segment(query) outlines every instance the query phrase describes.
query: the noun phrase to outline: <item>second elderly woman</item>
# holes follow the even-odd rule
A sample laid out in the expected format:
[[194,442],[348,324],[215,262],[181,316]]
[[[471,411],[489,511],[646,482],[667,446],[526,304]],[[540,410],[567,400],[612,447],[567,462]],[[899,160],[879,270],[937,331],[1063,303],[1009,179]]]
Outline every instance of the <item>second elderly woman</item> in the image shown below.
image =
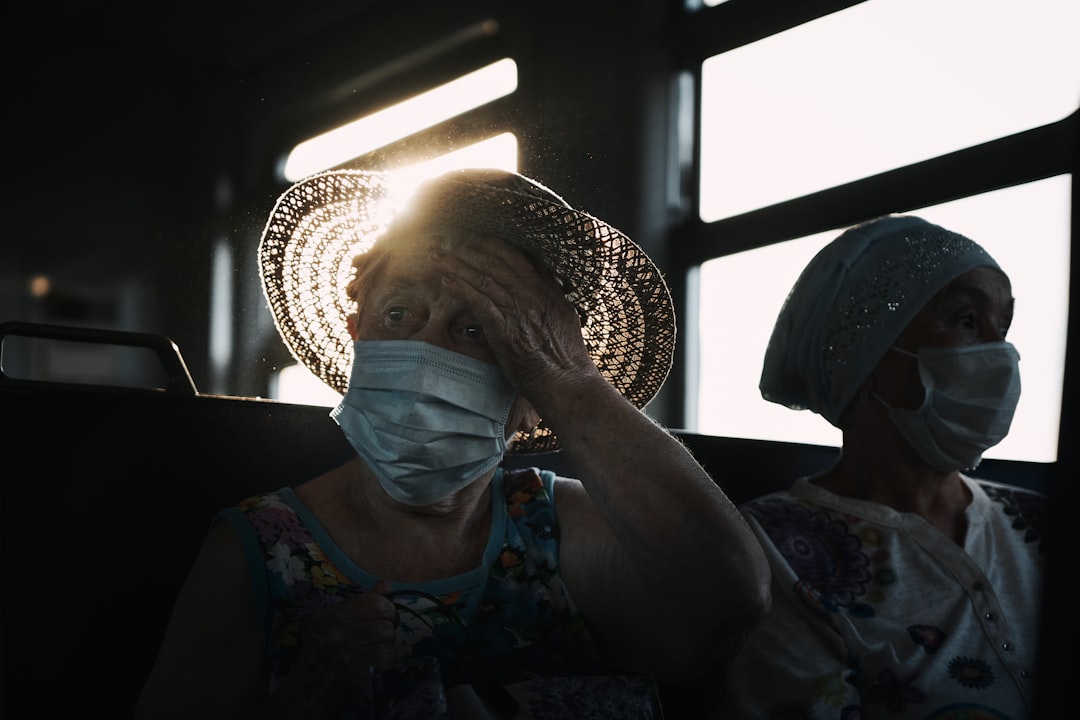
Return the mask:
[[829,469],[798,479],[789,489],[752,500],[741,507],[766,550],[773,572],[773,609],[732,666],[719,718],[954,719],[1020,720],[1031,714],[1043,564],[1040,528],[1042,495],[980,478],[975,473],[985,451],[1000,442],[1009,430],[1020,392],[1019,353],[1005,338],[1014,317],[1010,279],[983,248],[965,236],[913,216],[886,216],[847,230],[819,252],[799,277],[779,315],[765,357],[760,388],[766,400],[818,413],[844,433],[839,458]]

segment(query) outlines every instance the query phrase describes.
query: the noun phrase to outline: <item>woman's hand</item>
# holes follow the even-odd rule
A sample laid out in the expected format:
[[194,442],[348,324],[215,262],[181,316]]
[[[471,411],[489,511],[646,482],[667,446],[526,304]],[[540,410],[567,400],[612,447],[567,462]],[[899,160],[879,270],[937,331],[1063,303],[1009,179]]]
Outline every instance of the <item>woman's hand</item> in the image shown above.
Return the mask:
[[580,319],[574,306],[566,297],[560,284],[548,269],[505,242],[491,238],[484,238],[439,257],[445,269],[444,286],[448,292],[470,306],[482,323],[485,335],[507,379],[527,397],[544,390],[554,381],[597,375],[596,367],[587,353],[582,337]]
[[302,717],[321,717],[323,712],[337,712],[354,698],[370,696],[371,668],[384,666],[396,661],[395,632],[399,620],[396,607],[386,595],[390,590],[389,584],[383,579],[370,589],[317,612],[312,618],[304,632],[301,649],[294,661],[289,675],[275,694],[277,710],[283,706],[303,708]]

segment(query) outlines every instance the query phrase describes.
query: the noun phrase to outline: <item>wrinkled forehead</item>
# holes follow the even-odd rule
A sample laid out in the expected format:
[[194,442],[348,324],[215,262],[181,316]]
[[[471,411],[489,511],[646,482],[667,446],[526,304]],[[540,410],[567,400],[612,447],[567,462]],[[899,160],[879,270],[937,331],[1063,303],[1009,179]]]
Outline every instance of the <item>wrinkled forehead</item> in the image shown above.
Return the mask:
[[943,291],[958,289],[973,289],[997,296],[1005,295],[1011,298],[1012,294],[1011,280],[1007,274],[999,267],[991,265],[979,265],[959,275],[947,284]]

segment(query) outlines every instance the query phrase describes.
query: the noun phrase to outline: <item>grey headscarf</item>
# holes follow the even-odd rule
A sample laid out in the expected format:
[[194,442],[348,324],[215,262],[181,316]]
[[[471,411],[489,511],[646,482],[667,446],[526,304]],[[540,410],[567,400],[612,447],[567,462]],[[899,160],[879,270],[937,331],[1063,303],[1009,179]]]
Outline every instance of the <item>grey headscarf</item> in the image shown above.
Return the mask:
[[766,351],[759,388],[764,399],[795,409],[811,409],[839,428],[841,415],[875,367],[916,314],[938,291],[961,274],[981,265],[1001,269],[984,249],[968,238],[917,217],[888,215],[849,229],[818,252],[799,276],[780,312]]

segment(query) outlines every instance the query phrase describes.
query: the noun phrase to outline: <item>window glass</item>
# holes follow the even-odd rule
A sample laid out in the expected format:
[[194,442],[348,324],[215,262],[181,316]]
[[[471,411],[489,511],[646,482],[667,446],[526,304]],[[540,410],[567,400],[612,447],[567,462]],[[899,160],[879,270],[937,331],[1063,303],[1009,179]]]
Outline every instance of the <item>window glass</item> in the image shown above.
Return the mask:
[[701,217],[707,223],[1062,119],[1074,111],[1080,98],[1079,3],[1075,0],[870,0],[708,59],[702,64]]
[[517,66],[514,60],[505,58],[421,94],[302,142],[293,149],[285,160],[282,172],[285,179],[294,181],[390,144],[438,123],[513,93],[517,87]]
[[283,368],[270,378],[269,395],[272,399],[298,404],[332,407],[337,405],[341,400],[341,395],[326,384],[303,365],[293,364]]
[[[1015,318],[1008,338],[1020,351],[1023,389],[1010,434],[985,456],[1041,462],[1056,461],[1065,353],[1069,291],[1071,177],[1061,176],[914,211],[910,213],[967,235],[981,244],[1010,276],[1016,301]],[[688,425],[702,433],[840,446],[840,432],[822,418],[808,411],[798,412],[763,400],[758,389],[762,360],[777,312],[802,269],[819,249],[839,234],[841,229],[707,261],[697,272],[697,326],[700,336],[695,352],[698,376]]]

